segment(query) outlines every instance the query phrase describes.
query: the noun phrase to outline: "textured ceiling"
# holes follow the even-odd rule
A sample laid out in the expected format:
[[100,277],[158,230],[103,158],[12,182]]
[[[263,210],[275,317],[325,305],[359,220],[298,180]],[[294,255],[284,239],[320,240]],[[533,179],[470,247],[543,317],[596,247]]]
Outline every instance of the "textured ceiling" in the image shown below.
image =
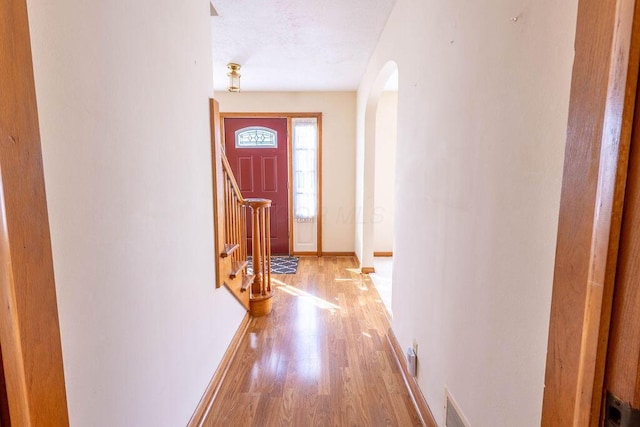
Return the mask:
[[230,62],[241,64],[241,86],[243,91],[329,91],[356,90],[370,56],[375,47],[395,0],[211,0],[218,16],[211,16],[213,47],[214,90],[226,90],[228,80],[226,64]]

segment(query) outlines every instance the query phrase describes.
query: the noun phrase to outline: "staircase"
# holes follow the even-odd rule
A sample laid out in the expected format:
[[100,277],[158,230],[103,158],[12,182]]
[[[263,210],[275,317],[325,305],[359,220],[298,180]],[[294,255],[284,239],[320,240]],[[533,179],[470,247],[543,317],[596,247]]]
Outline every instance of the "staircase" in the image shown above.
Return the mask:
[[[255,317],[263,316],[269,314],[272,308],[272,298],[274,294],[271,284],[270,214],[271,199],[247,199],[243,198],[221,144],[221,127],[218,101],[210,99],[212,147],[212,169],[213,173],[215,246],[216,260],[215,264],[217,287],[225,286],[244,307]],[[247,274],[248,256],[247,220],[252,228],[251,249],[253,274]]]

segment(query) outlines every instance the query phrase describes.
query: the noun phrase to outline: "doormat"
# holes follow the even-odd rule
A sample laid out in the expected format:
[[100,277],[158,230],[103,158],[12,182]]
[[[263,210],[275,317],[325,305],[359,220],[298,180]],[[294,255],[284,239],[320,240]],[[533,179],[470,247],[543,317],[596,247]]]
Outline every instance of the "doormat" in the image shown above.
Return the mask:
[[[299,258],[297,257],[281,256],[271,256],[271,274],[295,274],[297,270]],[[253,268],[252,261],[252,257],[248,255],[248,260],[249,264],[247,268],[247,274],[253,274],[252,269]]]

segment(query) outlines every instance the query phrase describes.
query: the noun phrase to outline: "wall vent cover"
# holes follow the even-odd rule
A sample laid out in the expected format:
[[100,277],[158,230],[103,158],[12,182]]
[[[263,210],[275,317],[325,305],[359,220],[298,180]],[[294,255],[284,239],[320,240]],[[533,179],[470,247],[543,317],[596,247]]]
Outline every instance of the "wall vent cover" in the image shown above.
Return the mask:
[[448,390],[446,392],[445,425],[447,427],[470,427],[464,416],[461,412],[458,406],[453,399],[450,394]]

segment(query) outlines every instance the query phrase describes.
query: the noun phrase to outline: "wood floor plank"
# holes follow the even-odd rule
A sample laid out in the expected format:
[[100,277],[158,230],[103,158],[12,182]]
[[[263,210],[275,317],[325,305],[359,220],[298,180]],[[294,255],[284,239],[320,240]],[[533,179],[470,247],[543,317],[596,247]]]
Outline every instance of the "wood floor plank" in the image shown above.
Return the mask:
[[206,421],[205,426],[419,426],[420,419],[412,403],[386,336],[389,326],[384,306],[371,280],[358,273],[355,259],[351,257],[301,257],[296,275],[273,275],[273,284],[276,294],[272,313],[266,317],[253,319],[232,363]]

